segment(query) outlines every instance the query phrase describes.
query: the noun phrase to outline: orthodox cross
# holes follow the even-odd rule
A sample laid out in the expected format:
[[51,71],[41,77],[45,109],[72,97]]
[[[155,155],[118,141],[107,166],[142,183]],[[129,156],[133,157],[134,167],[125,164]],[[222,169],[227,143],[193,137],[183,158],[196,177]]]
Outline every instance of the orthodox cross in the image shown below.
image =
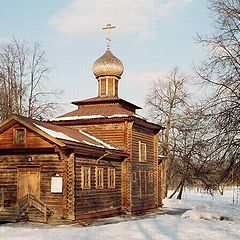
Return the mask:
[[106,27],[103,27],[102,30],[106,30],[106,35],[107,49],[110,49],[110,41],[111,43],[110,34],[110,30],[115,28],[117,27],[110,25],[112,24],[107,24]]

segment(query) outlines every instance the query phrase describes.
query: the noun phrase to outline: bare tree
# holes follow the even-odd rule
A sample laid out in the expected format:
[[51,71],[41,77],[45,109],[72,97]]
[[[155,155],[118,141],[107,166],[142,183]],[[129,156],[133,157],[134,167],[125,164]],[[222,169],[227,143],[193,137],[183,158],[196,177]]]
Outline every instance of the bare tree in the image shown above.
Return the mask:
[[47,65],[46,54],[41,48],[40,44],[35,42],[31,48],[26,42],[20,42],[15,39],[12,42],[5,44],[0,47],[0,113],[0,119],[4,119],[8,117],[12,114],[17,114],[37,118],[42,118],[50,116],[57,105],[50,100],[53,95],[57,97],[58,92],[51,90],[47,90],[44,86],[44,81],[46,81],[49,70]]
[[215,31],[211,36],[203,37],[198,36],[199,41],[208,51],[208,55],[201,67],[197,70],[197,74],[204,83],[214,88],[204,107],[205,118],[208,119],[212,132],[209,137],[209,141],[212,145],[212,150],[208,153],[213,162],[217,162],[221,169],[217,168],[218,172],[218,184],[223,184],[228,182],[233,171],[239,165],[240,147],[240,60],[240,0],[210,0],[210,9],[215,17]]
[[170,142],[173,141],[174,135],[174,128],[179,119],[182,114],[182,112],[186,105],[187,96],[187,92],[184,85],[186,80],[184,76],[180,74],[176,67],[170,74],[164,77],[159,79],[157,82],[153,82],[152,90],[147,97],[147,103],[150,108],[150,113],[152,118],[156,120],[165,127],[165,129],[162,138],[162,143],[163,155],[165,156],[163,160],[163,177],[162,175],[163,183],[163,193],[166,197],[169,185],[169,181],[171,177],[171,168],[173,156],[171,155]]

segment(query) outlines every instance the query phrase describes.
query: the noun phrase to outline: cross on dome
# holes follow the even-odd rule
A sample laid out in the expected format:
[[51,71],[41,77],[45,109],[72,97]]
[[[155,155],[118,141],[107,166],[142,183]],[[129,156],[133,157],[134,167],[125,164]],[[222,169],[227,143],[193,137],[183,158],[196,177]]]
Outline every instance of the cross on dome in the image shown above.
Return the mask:
[[117,27],[110,25],[112,24],[107,24],[106,26],[102,28],[102,30],[106,30],[106,37],[107,49],[110,49],[110,41],[111,43],[110,35],[110,31],[115,28]]

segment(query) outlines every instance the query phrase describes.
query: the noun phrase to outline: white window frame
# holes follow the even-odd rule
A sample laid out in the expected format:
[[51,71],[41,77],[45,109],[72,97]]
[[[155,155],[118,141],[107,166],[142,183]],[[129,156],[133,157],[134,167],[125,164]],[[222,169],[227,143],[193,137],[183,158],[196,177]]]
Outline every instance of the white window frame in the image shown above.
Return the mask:
[[[82,166],[82,175],[81,173],[82,179],[81,177],[82,182],[81,180],[82,189],[91,189],[91,167],[87,166]],[[86,169],[88,173],[86,174],[88,175],[86,178],[85,174],[85,171]],[[87,177],[87,182],[86,180]]]
[[100,189],[104,188],[104,168],[102,167],[96,167],[95,170],[95,185],[96,189]]

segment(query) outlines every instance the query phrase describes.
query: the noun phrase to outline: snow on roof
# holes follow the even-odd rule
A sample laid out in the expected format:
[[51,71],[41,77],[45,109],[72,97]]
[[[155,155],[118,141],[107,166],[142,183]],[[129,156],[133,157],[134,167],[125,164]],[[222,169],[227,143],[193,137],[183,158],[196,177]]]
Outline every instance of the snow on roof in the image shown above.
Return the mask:
[[143,119],[146,120],[144,117],[138,114],[134,114],[133,116],[137,118]]
[[123,114],[114,114],[109,116],[97,115],[93,115],[77,116],[59,117],[50,119],[50,121],[71,121],[78,120],[91,119],[108,118],[108,119],[113,118],[120,118],[131,117],[135,117],[139,119],[141,119],[151,124],[158,124],[154,122],[150,120],[149,120],[138,114],[131,115]]
[[106,143],[92,135],[88,133],[81,130],[79,130],[79,132],[90,138],[95,141],[99,143],[105,147],[111,149],[117,149],[111,145]]
[[149,120],[138,114],[133,115],[134,117],[144,120],[149,123],[154,124],[158,124],[156,122]]
[[93,119],[98,118],[102,118],[105,116],[99,115],[89,115],[85,116],[76,116],[62,117],[52,118],[51,121],[65,121],[85,119]]
[[108,118],[112,118],[117,117],[118,118],[125,117],[129,117],[129,115],[125,114],[113,114],[115,115],[108,116]]
[[128,117],[131,115],[123,114],[115,114],[113,115],[108,116],[98,115],[94,115],[78,116],[74,116],[64,117],[52,118],[51,121],[64,121],[77,120],[88,119],[105,118],[115,118]]
[[109,116],[97,115],[93,115],[79,116],[75,116],[61,117],[53,118],[49,121],[64,121],[77,120],[88,119],[105,118],[120,118],[129,117],[133,116],[137,118],[144,119],[145,121],[145,118],[137,114],[132,115],[122,114],[114,114]]
[[84,143],[88,145],[95,146],[103,148],[105,147],[103,145],[99,145],[91,143],[85,140],[83,140]]
[[46,133],[55,138],[66,140],[77,142],[80,142],[77,140],[72,138],[61,132],[59,132],[46,128],[35,123],[33,123],[35,126]]

